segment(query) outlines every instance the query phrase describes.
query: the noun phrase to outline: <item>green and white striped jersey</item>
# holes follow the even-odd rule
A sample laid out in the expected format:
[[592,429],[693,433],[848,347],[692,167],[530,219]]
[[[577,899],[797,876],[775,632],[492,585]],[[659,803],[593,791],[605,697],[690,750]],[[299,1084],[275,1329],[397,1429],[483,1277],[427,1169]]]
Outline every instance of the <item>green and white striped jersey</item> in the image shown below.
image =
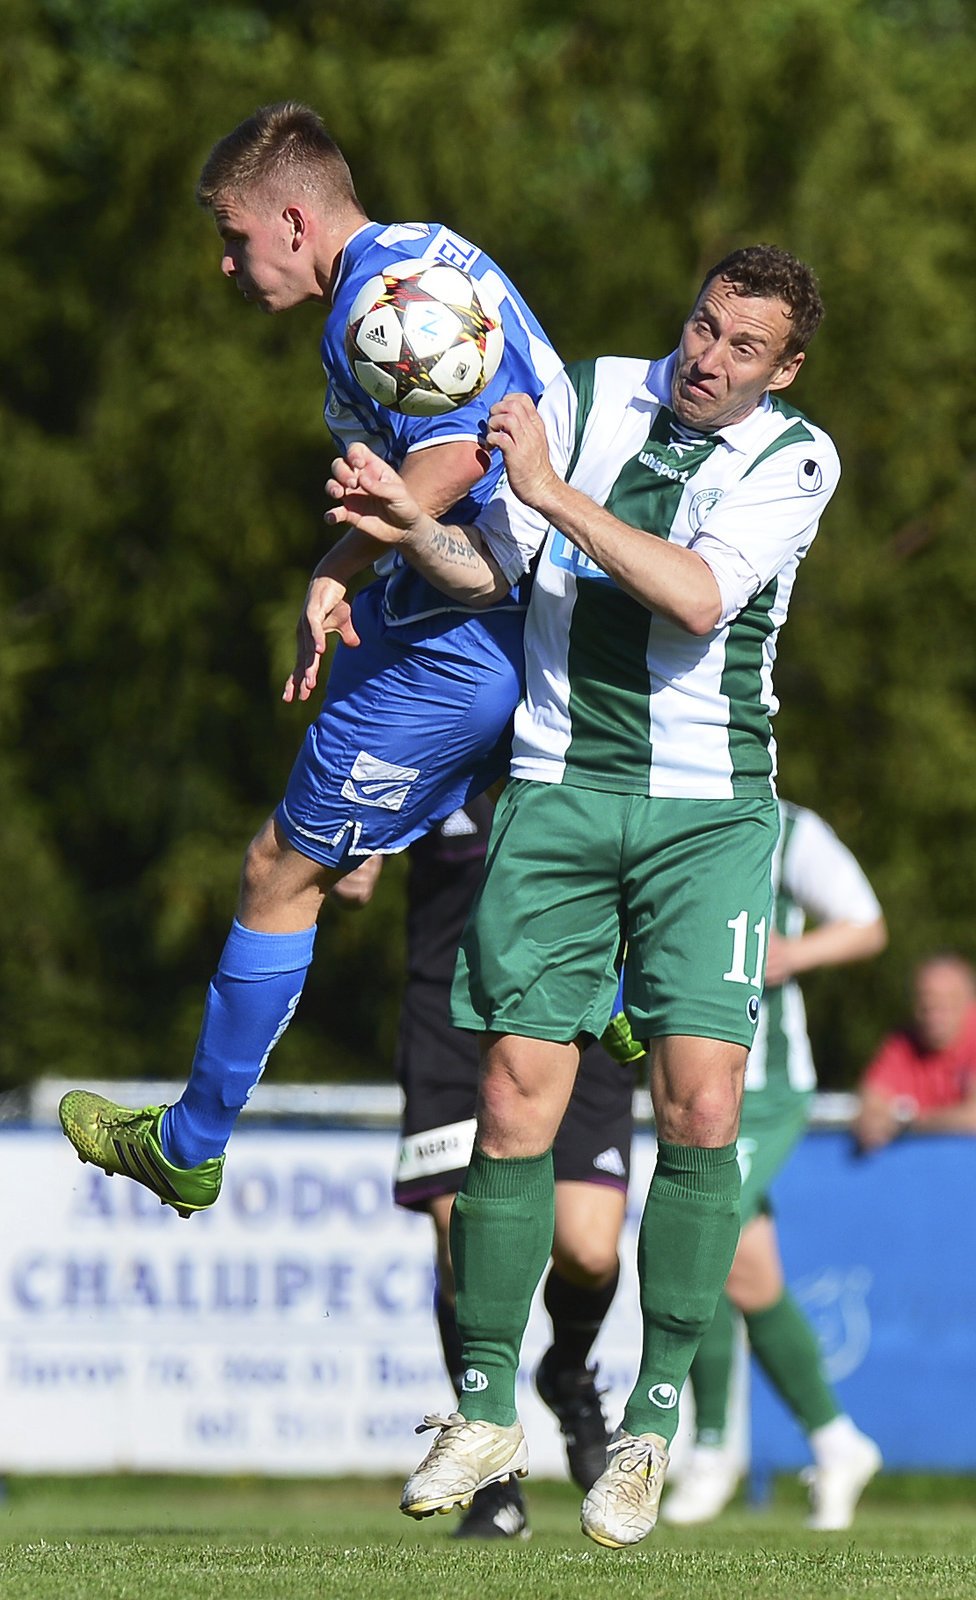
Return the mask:
[[[772,928],[785,937],[799,937],[809,917],[817,923],[843,921],[867,926],[882,915],[880,904],[859,863],[826,822],[810,810],[780,800],[781,831],[772,864],[773,909]],[[759,1110],[767,1118],[774,1106],[816,1087],[816,1073],[807,1031],[805,1008],[799,984],[793,979],[764,993],[756,1035],[747,1062],[745,1084],[749,1097],[743,1108],[744,1119]]]
[[516,581],[539,553],[525,635],[527,689],[516,715],[511,774],[516,777],[622,792],[678,797],[730,798],[773,789],[776,756],[768,718],[776,709],[771,677],[778,628],[784,619],[798,563],[809,547],[840,474],[831,439],[790,407],[768,395],[749,417],[712,435],[685,429],[669,408],[674,355],[656,363],[608,357],[572,366],[550,383],[539,405],[554,467],[566,480],[628,524],[695,550],[708,563],[720,588],[724,613],[715,631],[699,639],[631,598],[559,531],[515,498],[504,479],[478,526],[510,581]]

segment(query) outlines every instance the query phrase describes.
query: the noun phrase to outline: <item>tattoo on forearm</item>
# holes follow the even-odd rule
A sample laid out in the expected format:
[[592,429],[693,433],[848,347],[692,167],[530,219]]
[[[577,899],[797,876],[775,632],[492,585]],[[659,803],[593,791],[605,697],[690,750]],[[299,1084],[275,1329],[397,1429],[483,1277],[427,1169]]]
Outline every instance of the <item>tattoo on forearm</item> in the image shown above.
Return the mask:
[[482,558],[467,539],[459,537],[454,531],[433,521],[427,534],[431,550],[438,558],[450,564],[470,567],[479,563]]

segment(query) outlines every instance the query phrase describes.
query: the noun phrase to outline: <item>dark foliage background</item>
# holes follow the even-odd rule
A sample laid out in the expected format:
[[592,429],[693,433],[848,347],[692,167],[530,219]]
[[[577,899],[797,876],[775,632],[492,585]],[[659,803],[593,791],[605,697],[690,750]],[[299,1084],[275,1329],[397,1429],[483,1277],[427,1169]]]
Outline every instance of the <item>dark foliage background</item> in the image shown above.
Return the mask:
[[[867,968],[811,978],[806,989],[824,1082],[848,1084],[881,1031],[901,1014],[908,964],[935,945],[976,953],[976,713],[973,405],[976,22],[964,0],[790,0],[635,9],[631,0],[497,0],[490,13],[431,0],[359,0],[354,21],[340,4],[194,4],[189,0],[9,0],[0,72],[0,432],[5,466],[0,484],[0,1083],[41,1073],[180,1076],[189,1061],[204,987],[226,932],[243,845],[279,796],[305,717],[279,700],[308,572],[321,551],[326,459],[315,307],[275,321],[247,311],[217,273],[217,236],[192,201],[196,174],[213,141],[262,102],[294,96],[316,105],[349,157],[368,213],[383,220],[439,217],[481,241],[514,275],[568,357],[598,353],[662,354],[672,347],[703,268],[737,243],[771,238],[814,262],[829,314],[793,398],[837,437],[846,473],[798,586],[779,661],[781,790],[827,816],[869,870],[891,922],[891,951]],[[356,918],[326,912],[306,1001],[272,1063],[280,1079],[388,1074],[400,984],[402,864],[391,864],[372,908]]]

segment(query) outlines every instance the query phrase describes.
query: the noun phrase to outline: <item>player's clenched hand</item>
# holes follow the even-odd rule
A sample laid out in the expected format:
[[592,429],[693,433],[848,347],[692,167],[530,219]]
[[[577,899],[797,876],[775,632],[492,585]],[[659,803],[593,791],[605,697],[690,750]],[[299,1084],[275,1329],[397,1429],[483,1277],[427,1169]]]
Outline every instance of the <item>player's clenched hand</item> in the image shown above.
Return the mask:
[[329,633],[338,633],[344,644],[356,647],[360,641],[351,619],[351,609],[345,598],[346,586],[331,577],[313,575],[306,596],[305,607],[296,628],[296,665],[285,683],[282,698],[288,703],[307,700],[316,686],[321,658],[325,651]]
[[506,396],[491,407],[486,437],[489,445],[499,448],[503,456],[510,486],[517,497],[525,504],[539,508],[559,481],[552,468],[544,425],[532,400],[525,394],[514,393]]
[[389,464],[384,462],[363,444],[357,443],[350,446],[346,456],[333,461],[332,476],[326,486],[328,494],[339,502],[337,508],[326,513],[325,520],[334,524],[344,523],[385,544],[401,544],[421,519],[422,513],[403,481]]

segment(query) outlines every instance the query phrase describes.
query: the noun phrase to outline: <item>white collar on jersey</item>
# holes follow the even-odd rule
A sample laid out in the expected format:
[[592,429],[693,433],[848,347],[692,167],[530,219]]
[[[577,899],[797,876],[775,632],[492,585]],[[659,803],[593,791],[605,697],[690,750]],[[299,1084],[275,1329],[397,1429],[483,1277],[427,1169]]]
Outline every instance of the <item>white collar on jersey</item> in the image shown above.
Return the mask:
[[376,224],[372,219],[366,219],[360,227],[353,231],[345,241],[339,253],[338,259],[339,263],[331,289],[331,298],[333,303],[348,268],[357,252],[355,248],[349,248],[369,229],[375,228]]

